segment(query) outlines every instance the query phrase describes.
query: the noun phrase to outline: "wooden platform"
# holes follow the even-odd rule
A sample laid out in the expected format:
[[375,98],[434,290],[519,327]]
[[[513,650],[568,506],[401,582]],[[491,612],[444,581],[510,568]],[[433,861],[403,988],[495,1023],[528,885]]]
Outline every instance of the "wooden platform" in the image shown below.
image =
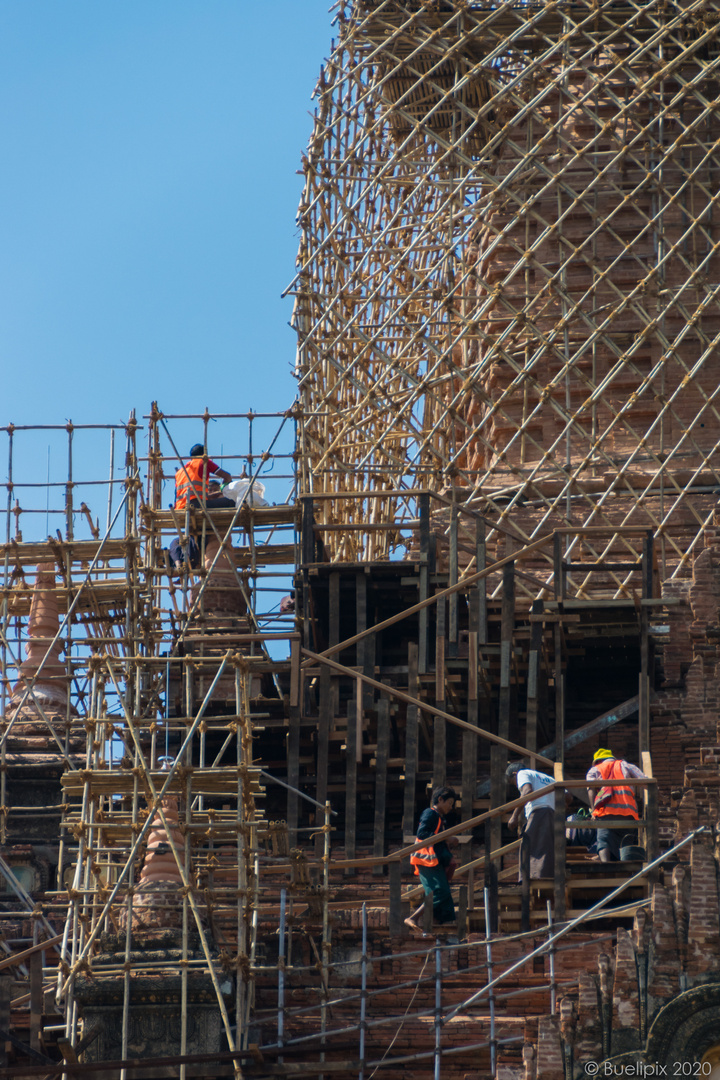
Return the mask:
[[[242,507],[238,514],[232,509],[213,509],[207,512],[220,531],[226,531],[234,521],[234,527],[247,531],[280,525],[292,525],[299,526],[300,516],[300,506],[283,504],[283,505],[260,508]],[[153,510],[145,506],[140,509],[141,526],[145,534],[156,530],[176,532],[178,523],[183,525],[188,516],[192,532],[200,532],[203,523],[206,519],[204,512],[198,509],[190,509],[188,515],[185,508],[174,510]]]

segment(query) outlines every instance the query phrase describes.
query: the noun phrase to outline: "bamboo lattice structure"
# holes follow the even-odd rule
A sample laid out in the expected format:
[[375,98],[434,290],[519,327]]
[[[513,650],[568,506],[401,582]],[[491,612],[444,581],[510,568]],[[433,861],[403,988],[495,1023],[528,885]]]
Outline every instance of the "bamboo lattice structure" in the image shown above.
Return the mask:
[[[333,559],[382,559],[405,553],[409,537],[400,529],[374,531],[373,524],[415,517],[415,499],[403,489],[428,488],[513,529],[518,540],[531,540],[549,527],[643,525],[657,537],[663,578],[685,573],[713,506],[720,479],[717,462],[720,305],[718,278],[720,131],[715,103],[719,57],[717,8],[707,0],[482,4],[464,0],[358,0],[338,5],[339,38],[317,84],[317,118],[304,163],[305,187],[299,212],[302,234],[294,292],[301,402],[302,491],[321,496],[319,521],[370,528],[326,534]],[[616,536],[603,551],[571,541],[567,550],[589,560],[625,546]]]
[[[62,961],[45,968],[45,991],[55,985],[66,1037],[74,1045],[82,1029],[82,997],[101,979],[123,1000],[120,1040],[103,1046],[104,1057],[132,1057],[135,1027],[129,1006],[136,978],[180,975],[176,990],[183,1018],[177,1043],[183,1055],[190,1053],[189,1024],[198,984],[215,1004],[230,1052],[245,1042],[254,1004],[250,974],[256,954],[261,860],[288,859],[286,824],[264,820],[265,785],[252,758],[253,736],[264,686],[271,696],[265,709],[282,711],[272,644],[294,635],[294,616],[278,615],[279,594],[288,590],[296,560],[292,419],[290,414],[169,417],[153,405],[150,415],[121,427],[67,425],[68,469],[65,480],[45,486],[33,477],[32,452],[50,429],[6,428],[8,458],[0,651],[2,659],[2,721],[0,739],[0,838],[11,864],[2,863],[4,890],[13,889],[31,913],[34,904],[22,886],[46,895],[46,932],[64,927],[55,945]],[[235,510],[164,509],[191,440],[208,442],[210,424],[217,422],[238,444],[219,460],[227,470],[250,478],[272,471],[278,505],[255,508],[249,500]],[[165,966],[134,952],[137,938],[165,933],[177,939]],[[110,478],[99,480],[97,442],[87,441],[110,435]],[[105,528],[78,494],[108,499]],[[22,842],[39,831],[48,837],[39,861]],[[18,916],[0,904],[0,931],[8,937]],[[173,538],[187,554],[181,567],[167,556]],[[39,808],[30,786],[49,768]],[[42,539],[42,519],[63,525]],[[200,555],[199,564],[187,556],[191,536]],[[254,439],[272,433],[259,452],[253,450]],[[117,434],[125,441],[124,456],[114,449]],[[37,488],[47,497],[39,508]]]

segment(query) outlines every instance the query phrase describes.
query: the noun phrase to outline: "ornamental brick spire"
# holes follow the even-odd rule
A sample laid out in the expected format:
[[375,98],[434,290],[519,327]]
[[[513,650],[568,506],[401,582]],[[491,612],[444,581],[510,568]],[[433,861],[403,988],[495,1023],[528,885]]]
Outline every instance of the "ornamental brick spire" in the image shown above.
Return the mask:
[[34,708],[33,696],[43,704],[65,710],[68,697],[68,677],[65,664],[59,659],[64,646],[60,640],[54,641],[60,625],[60,615],[54,563],[45,562],[38,565],[31,603],[27,633],[26,658],[20,666],[18,680],[14,688],[9,710],[11,714],[17,709],[27,688],[34,682],[33,695],[28,695],[23,711]]

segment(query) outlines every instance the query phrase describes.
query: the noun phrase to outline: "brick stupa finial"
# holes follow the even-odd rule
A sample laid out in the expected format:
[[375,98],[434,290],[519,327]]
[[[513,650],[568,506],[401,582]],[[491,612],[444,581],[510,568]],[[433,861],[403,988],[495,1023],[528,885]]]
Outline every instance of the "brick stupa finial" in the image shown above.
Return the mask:
[[[11,708],[19,705],[27,687],[35,680],[33,693],[40,701],[63,707],[67,705],[68,691],[68,678],[65,665],[59,659],[64,646],[60,640],[51,645],[60,626],[59,609],[54,565],[51,561],[38,564],[37,574],[32,596],[27,633],[26,653],[27,657],[19,667],[20,677],[13,690]],[[29,695],[25,703],[32,706],[33,696]]]
[[154,813],[148,834],[147,849],[134,898],[132,923],[134,930],[160,930],[182,925],[182,876],[169,840],[168,831],[181,859],[184,860],[185,842],[179,826],[178,801],[175,796],[167,796],[161,801],[168,828],[163,825],[159,812]]
[[208,576],[203,590],[205,614],[211,619],[222,619],[227,616],[241,617],[247,614],[247,607],[235,571],[234,549],[230,541],[225,542],[214,566],[213,563],[221,547],[220,541],[213,536],[206,540],[204,556],[204,566]]

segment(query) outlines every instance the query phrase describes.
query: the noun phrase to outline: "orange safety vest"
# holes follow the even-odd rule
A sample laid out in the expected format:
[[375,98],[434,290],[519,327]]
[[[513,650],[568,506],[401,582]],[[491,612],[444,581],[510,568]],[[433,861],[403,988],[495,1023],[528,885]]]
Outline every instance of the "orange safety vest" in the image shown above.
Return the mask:
[[[419,866],[428,867],[433,867],[439,865],[439,861],[437,857],[433,846],[426,846],[412,853],[410,857],[410,862],[414,867],[414,873],[419,876]],[[441,831],[442,825],[442,820],[438,814],[438,824],[434,831],[433,836]],[[422,842],[416,836],[416,843]]]
[[[638,819],[637,804],[632,787],[614,786],[606,788],[600,788],[596,795],[596,803],[593,808],[593,817],[614,816],[625,816]],[[614,759],[608,759],[597,764],[603,780],[616,779],[623,779],[622,761]],[[600,805],[596,804],[600,800]]]
[[204,500],[207,496],[208,481],[204,472],[206,463],[203,458],[193,458],[175,473],[176,495],[175,507],[179,509],[186,506],[188,491],[192,492],[190,496]]

